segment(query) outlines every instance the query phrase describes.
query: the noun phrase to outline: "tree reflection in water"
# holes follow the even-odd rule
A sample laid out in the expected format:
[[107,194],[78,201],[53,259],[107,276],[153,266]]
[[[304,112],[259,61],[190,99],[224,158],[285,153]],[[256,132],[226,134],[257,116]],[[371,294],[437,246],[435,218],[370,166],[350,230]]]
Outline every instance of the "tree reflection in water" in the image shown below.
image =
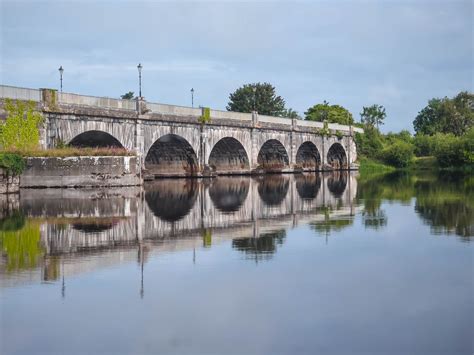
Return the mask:
[[474,178],[460,173],[441,172],[437,174],[429,173],[417,173],[397,172],[388,174],[375,176],[362,176],[358,181],[358,189],[356,199],[364,205],[364,223],[367,228],[379,229],[387,225],[387,216],[381,208],[382,201],[396,201],[409,206],[414,197],[415,210],[425,224],[430,225],[432,234],[456,234],[464,241],[469,241],[474,235]]
[[232,246],[233,248],[242,252],[245,254],[246,259],[258,261],[267,260],[271,259],[273,255],[277,251],[277,247],[283,245],[286,237],[286,231],[284,230],[268,233],[264,233],[257,237],[243,238],[237,238],[232,240]]
[[2,254],[6,256],[6,272],[14,272],[27,269],[32,269],[36,267],[39,259],[45,253],[40,243],[40,223],[28,220],[25,220],[24,216],[17,212],[16,212],[0,221],[0,249]]

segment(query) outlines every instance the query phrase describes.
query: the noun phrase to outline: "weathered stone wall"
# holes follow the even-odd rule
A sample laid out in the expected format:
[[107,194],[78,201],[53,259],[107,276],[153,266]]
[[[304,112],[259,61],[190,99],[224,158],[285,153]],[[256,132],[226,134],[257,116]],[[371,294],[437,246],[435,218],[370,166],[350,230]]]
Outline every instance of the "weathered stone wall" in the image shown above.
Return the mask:
[[132,186],[141,184],[141,178],[139,169],[137,167],[137,158],[132,156],[99,156],[95,157],[78,157],[56,158],[48,158],[40,157],[27,159],[27,167],[20,177],[20,187],[67,187],[108,186]]
[[0,194],[4,194],[17,193],[19,190],[19,178],[18,176],[14,176],[10,174],[5,170],[1,168],[0,169]]

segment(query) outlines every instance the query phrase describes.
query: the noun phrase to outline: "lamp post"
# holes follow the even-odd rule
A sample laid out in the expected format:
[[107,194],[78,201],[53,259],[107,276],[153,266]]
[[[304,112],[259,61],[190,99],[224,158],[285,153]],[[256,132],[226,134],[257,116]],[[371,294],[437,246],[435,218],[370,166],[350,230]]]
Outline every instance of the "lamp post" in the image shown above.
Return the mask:
[[58,70],[59,70],[60,76],[60,91],[62,94],[63,89],[62,91],[63,87],[63,74],[64,70],[62,66],[60,66]]
[[191,93],[192,107],[194,107],[194,90],[195,89],[191,88]]
[[143,68],[140,62],[137,67],[139,74],[139,98],[143,97],[142,96],[141,87],[141,76],[142,68]]

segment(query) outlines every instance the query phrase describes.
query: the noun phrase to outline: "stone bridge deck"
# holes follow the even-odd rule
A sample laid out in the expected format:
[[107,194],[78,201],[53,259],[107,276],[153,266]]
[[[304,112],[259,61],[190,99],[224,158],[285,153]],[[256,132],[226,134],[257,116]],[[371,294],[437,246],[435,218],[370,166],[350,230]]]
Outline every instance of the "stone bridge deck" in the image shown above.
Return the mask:
[[7,86],[0,86],[0,101],[5,98],[35,101],[46,119],[41,134],[41,143],[44,148],[52,148],[62,143],[78,146],[122,147],[137,154],[139,167],[149,175],[158,176],[183,176],[209,174],[242,174],[256,172],[290,172],[295,171],[346,170],[356,168],[357,153],[353,135],[363,130],[355,127],[324,123],[261,115],[256,112],[242,113],[209,109],[209,120],[203,124],[201,117],[206,109],[151,103],[141,98],[134,100],[126,100],[61,93],[48,89],[30,89]]

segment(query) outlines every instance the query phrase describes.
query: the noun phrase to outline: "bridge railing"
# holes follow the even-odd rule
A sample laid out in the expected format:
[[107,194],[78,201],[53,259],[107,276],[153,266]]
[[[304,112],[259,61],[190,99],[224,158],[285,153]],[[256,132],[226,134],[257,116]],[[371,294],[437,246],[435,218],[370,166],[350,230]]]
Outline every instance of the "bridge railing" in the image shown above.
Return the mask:
[[215,110],[211,109],[210,114],[211,120],[214,119],[232,119],[244,121],[251,121],[252,119],[252,114],[250,113],[244,113],[228,111]]
[[[104,97],[99,97],[57,92],[58,103],[70,105],[89,106],[103,108],[133,111],[137,111],[139,106],[136,100],[127,100]],[[146,106],[149,112],[166,115],[189,116],[200,117],[202,113],[202,109],[189,107],[146,102]],[[0,98],[8,98],[22,100],[31,100],[37,102],[42,102],[42,89],[37,89],[23,88],[5,85],[0,85]],[[252,114],[237,112],[210,109],[210,119],[221,120],[252,121]],[[294,121],[288,118],[263,115],[257,115],[257,121],[264,123],[269,123],[292,126]],[[362,133],[364,132],[362,128],[354,127],[332,123],[328,123],[328,129],[335,131],[348,132],[352,131]],[[301,120],[296,120],[296,127],[310,127],[320,129],[324,128],[324,123],[320,122]]]
[[311,121],[305,120],[298,120],[297,122],[297,126],[304,127],[308,127],[321,129],[324,128],[324,123],[322,122]]
[[258,115],[258,121],[261,122],[279,124],[288,125],[292,125],[292,120],[288,118],[278,117],[263,115]]
[[136,110],[136,101],[132,100],[114,99],[115,98],[87,96],[69,93],[58,93],[58,103],[64,104],[99,107],[104,108],[118,109],[129,110]]
[[4,85],[0,85],[0,98],[8,98],[18,100],[29,100],[37,102],[41,101],[41,91],[37,89],[33,89],[16,87]]
[[171,105],[146,102],[146,106],[148,110],[153,113],[164,114],[176,115],[191,116],[197,116],[197,117],[201,116],[202,112],[201,108],[194,108],[182,106]]

